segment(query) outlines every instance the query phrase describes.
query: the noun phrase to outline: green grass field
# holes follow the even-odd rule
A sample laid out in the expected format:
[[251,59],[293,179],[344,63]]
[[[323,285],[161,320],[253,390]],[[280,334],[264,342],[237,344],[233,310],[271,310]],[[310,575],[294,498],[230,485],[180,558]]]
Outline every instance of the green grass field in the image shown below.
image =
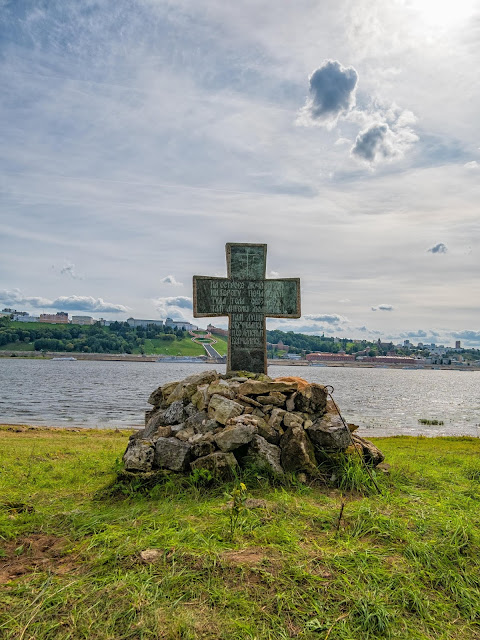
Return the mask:
[[[114,482],[128,434],[117,432],[1,428],[0,437],[0,637],[10,640],[142,639],[281,640],[291,638],[314,640],[396,638],[416,640],[479,639],[480,631],[480,440],[471,438],[407,438],[376,439],[392,469],[376,478],[383,495],[371,491],[361,470],[346,466],[337,478],[340,483],[357,487],[353,492],[328,486],[303,486],[291,478],[284,486],[271,486],[254,471],[225,486],[199,487],[200,478],[169,478],[149,489],[128,482],[106,490]],[[249,497],[258,501],[242,511],[231,536],[231,508],[227,494],[239,486],[240,480],[246,484]],[[154,558],[142,560],[142,551],[155,549]],[[343,517],[337,521],[344,500]]]
[[[193,342],[190,337],[182,339],[181,341],[174,340],[174,342],[164,341],[160,339],[146,339],[144,348],[146,354],[179,355],[189,355],[193,356],[206,355],[205,350],[202,345],[194,342]],[[216,344],[212,345],[221,355],[225,355],[227,351],[227,342],[220,339]]]
[[179,355],[189,355],[196,356],[205,355],[205,351],[202,345],[193,343],[190,338],[185,338],[180,341],[176,340],[171,342],[158,339],[146,339],[144,347],[146,354],[157,354],[174,356]]
[[[205,355],[206,353],[202,345],[191,341],[191,336],[188,336],[179,341],[166,341],[159,339],[146,339],[143,347],[145,354],[157,355],[184,356],[196,356]],[[70,325],[54,325],[34,323],[12,322],[12,326],[16,328],[42,330],[46,331],[52,326],[61,332],[68,329]],[[0,351],[34,351],[34,343],[16,342],[0,346]],[[217,342],[212,346],[222,355],[226,355],[227,351],[227,341],[218,335],[213,337]],[[141,353],[140,347],[133,350],[133,353]]]

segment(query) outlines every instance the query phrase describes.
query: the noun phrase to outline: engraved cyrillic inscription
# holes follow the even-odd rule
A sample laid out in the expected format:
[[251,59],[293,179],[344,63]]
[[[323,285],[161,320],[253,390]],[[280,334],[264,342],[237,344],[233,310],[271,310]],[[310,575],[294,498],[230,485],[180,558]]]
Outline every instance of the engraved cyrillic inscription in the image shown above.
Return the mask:
[[230,243],[226,245],[228,278],[211,278],[203,276],[194,276],[194,316],[229,316],[229,339],[227,371],[244,369],[256,372],[266,372],[265,316],[286,317],[300,317],[300,291],[299,278],[270,280],[265,280],[266,252],[266,245],[234,244]]

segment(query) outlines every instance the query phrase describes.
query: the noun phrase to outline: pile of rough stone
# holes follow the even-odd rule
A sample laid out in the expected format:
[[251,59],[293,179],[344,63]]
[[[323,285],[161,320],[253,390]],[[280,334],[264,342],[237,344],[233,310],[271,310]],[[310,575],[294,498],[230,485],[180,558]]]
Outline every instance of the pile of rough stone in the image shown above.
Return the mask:
[[330,453],[358,450],[369,465],[375,466],[383,461],[383,455],[373,444],[351,433],[358,427],[349,424],[347,429],[323,385],[311,384],[300,378],[278,378],[274,380],[263,374],[245,374],[221,375],[214,371],[204,371],[178,382],[167,383],[154,391],[148,401],[153,407],[146,415],[146,428],[132,435],[123,458],[126,471],[141,472],[164,469],[179,472],[188,472],[198,469],[205,469],[216,475],[227,477],[237,466],[252,463],[274,474],[289,472],[300,472],[312,477],[318,476],[318,467]]

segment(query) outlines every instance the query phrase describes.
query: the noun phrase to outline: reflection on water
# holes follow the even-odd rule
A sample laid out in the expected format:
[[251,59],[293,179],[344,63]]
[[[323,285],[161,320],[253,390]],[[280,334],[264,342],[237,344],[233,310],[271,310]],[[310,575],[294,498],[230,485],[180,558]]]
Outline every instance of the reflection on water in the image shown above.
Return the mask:
[[[174,363],[28,360],[13,359],[0,359],[0,423],[111,428],[142,426],[144,411],[149,408],[147,398],[156,387],[168,381],[178,380],[207,368],[225,372],[225,365],[210,366]],[[268,371],[272,377],[294,375],[303,377],[309,381],[332,385],[335,389],[334,396],[346,420],[360,425],[362,435],[468,435],[480,437],[480,372],[433,370],[397,370],[393,369],[271,366]],[[445,424],[438,426],[420,425],[418,419],[441,420]]]

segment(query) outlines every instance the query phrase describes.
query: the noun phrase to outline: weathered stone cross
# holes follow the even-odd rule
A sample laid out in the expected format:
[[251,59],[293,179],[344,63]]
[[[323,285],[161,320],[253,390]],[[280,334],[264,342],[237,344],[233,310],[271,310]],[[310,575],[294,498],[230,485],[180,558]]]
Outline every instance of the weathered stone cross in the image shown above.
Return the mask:
[[229,327],[227,372],[245,370],[257,373],[267,373],[265,317],[300,317],[300,278],[274,279],[266,279],[266,244],[250,244],[226,243],[227,278],[216,278],[205,276],[193,276],[193,303],[194,317],[229,316]]

